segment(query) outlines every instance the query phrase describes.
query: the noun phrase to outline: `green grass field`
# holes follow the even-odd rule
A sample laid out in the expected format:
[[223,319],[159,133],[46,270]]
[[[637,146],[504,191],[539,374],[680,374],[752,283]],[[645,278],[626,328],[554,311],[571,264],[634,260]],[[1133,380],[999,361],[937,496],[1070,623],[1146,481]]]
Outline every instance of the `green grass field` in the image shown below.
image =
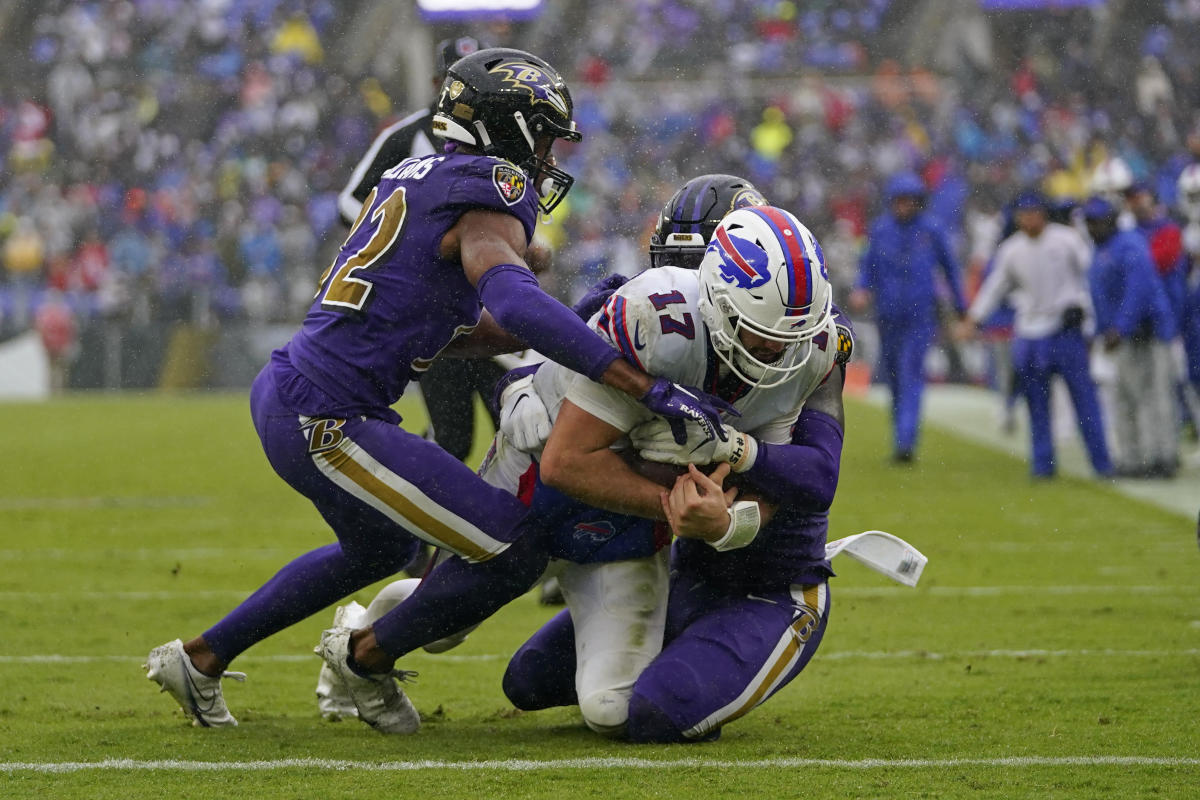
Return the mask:
[[[0,798],[167,798],[824,797],[1200,797],[1200,564],[1194,521],[1129,500],[1106,487],[1070,478],[1033,485],[1024,463],[927,428],[920,462],[908,469],[886,464],[887,420],[879,409],[852,402],[832,537],[880,527],[916,543],[931,559],[918,590],[906,589],[839,557],[830,626],[821,650],[803,676],[708,745],[631,747],[590,734],[569,708],[521,715],[508,706],[498,686],[507,655],[551,613],[530,595],[517,601],[447,656],[417,655],[401,664],[422,674],[410,693],[426,721],[415,737],[382,737],[358,723],[327,723],[318,718],[312,693],[320,661],[310,651],[331,616],[325,612],[251,649],[235,666],[250,674],[247,684],[226,683],[226,700],[242,724],[235,730],[194,730],[139,669],[147,650],[171,638],[198,634],[290,558],[332,538],[313,509],[269,470],[250,425],[244,395],[159,396],[104,395],[1,406],[0,439],[6,451],[0,493]],[[420,410],[404,409],[418,427]]]

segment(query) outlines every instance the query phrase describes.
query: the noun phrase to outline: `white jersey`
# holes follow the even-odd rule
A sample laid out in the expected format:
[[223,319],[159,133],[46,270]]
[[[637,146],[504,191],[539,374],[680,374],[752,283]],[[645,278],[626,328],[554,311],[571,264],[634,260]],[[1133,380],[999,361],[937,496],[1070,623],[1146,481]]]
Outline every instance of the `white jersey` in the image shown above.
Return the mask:
[[[590,321],[592,328],[639,368],[652,375],[711,392],[728,370],[712,351],[698,308],[700,288],[698,271],[663,266],[643,272],[618,289]],[[804,367],[784,383],[768,388],[750,388],[732,402],[742,416],[727,416],[725,423],[766,443],[790,442],[791,429],[808,396],[822,383],[834,367],[837,345],[836,323],[830,318],[827,329],[790,356],[799,359],[812,351]],[[538,372],[533,383],[553,419],[564,397],[587,412],[625,432],[654,417],[651,412],[627,394],[595,382],[556,363],[546,363]]]
[[1091,327],[1092,308],[1087,275],[1091,259],[1091,251],[1086,241],[1071,227],[1049,222],[1036,239],[1019,230],[1003,241],[997,250],[992,271],[985,280],[968,312],[969,318],[977,322],[987,317],[1008,297],[1015,311],[1014,332],[1020,338],[1044,338],[1061,330],[1064,310],[1076,305],[1085,312],[1085,331]]

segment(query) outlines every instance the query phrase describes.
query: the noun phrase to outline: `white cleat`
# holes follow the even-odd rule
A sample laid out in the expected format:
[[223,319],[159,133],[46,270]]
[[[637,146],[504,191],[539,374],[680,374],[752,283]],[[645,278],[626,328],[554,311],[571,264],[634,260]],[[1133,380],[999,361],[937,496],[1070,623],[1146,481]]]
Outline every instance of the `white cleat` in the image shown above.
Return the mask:
[[[318,708],[322,717],[327,720],[336,722],[346,718],[358,718],[358,711],[348,689],[343,681],[328,664],[323,663],[320,670],[316,691]],[[343,606],[338,606],[334,614],[333,627],[362,628],[367,624],[367,610],[354,600]]]
[[[205,727],[222,727],[237,726],[237,721],[230,713],[223,698],[220,684],[221,678],[209,676],[199,671],[185,652],[181,640],[177,639],[151,650],[143,667],[147,672],[147,677],[160,685],[163,692],[169,692],[181,707],[194,726]],[[245,673],[227,671],[222,676],[245,682]]]
[[404,679],[409,673],[399,670],[371,677],[363,677],[351,670],[347,662],[351,627],[338,627],[323,631],[320,643],[313,651],[323,659],[334,675],[342,681],[357,709],[359,719],[383,733],[400,734],[410,734],[416,732],[420,725],[420,717],[414,706],[397,684],[396,679]]

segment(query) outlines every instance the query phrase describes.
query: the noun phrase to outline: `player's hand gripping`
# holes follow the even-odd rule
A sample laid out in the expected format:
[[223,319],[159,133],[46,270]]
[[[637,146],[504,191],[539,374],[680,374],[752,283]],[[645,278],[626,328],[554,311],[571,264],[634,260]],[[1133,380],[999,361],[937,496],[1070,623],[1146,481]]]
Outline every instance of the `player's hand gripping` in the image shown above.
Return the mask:
[[739,492],[735,487],[724,491],[722,485],[729,472],[728,465],[719,465],[708,477],[693,465],[689,465],[689,472],[678,477],[674,486],[669,493],[664,491],[660,496],[665,516],[675,536],[683,538],[696,538],[708,541],[718,540],[725,534],[730,520],[729,510]]
[[738,489],[723,490],[723,483],[730,470],[729,464],[719,464],[708,477],[693,464],[688,464],[688,473],[678,477],[670,493],[660,492],[660,500],[664,514],[675,536],[703,540],[719,552],[742,548],[748,545],[755,539],[762,523],[762,510],[759,503],[753,500],[737,501]]
[[651,411],[667,420],[676,443],[682,445],[688,438],[685,422],[690,421],[700,425],[707,438],[719,438],[723,441],[728,438],[719,414],[724,411],[740,417],[740,412],[727,402],[697,389],[684,386],[658,377],[640,401]]
[[725,437],[707,436],[702,427],[692,422],[684,422],[687,439],[684,444],[677,444],[673,430],[666,420],[656,418],[634,428],[629,434],[633,446],[644,460],[680,465],[691,463],[704,464],[725,462],[730,464],[734,472],[743,472],[755,463],[758,446],[754,438],[727,425],[721,425]]

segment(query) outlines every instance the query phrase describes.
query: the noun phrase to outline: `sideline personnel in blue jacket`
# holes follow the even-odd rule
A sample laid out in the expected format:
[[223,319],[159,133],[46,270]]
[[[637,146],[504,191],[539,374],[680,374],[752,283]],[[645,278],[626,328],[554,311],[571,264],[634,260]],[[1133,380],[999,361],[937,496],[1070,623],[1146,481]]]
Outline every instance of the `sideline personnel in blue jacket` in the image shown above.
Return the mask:
[[917,443],[921,401],[924,385],[923,359],[938,329],[936,269],[942,268],[955,310],[961,316],[965,309],[959,266],[945,234],[923,213],[927,191],[920,177],[910,171],[892,175],[884,189],[888,209],[871,225],[867,247],[861,258],[855,290],[851,297],[851,308],[861,314],[873,299],[880,338],[880,369],[891,390],[895,461],[911,462]]
[[1083,207],[1084,218],[1096,248],[1089,276],[1098,333],[1115,360],[1116,382],[1113,398],[1113,424],[1116,474],[1129,477],[1170,478],[1178,468],[1178,420],[1174,398],[1170,342],[1178,336],[1178,323],[1144,237],[1136,231],[1121,231],[1117,225],[1118,210],[1106,199],[1093,196]]

